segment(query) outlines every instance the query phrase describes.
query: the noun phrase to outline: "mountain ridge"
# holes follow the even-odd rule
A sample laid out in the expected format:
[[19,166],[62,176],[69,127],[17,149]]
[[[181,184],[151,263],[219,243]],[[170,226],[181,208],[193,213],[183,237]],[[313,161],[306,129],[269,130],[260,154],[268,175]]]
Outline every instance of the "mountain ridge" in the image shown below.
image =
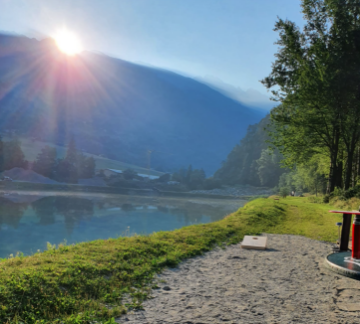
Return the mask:
[[0,132],[15,131],[21,135],[48,141],[60,145],[65,145],[71,136],[75,136],[78,147],[92,154],[101,154],[113,159],[142,166],[148,166],[148,150],[153,150],[151,167],[167,171],[191,164],[198,168],[203,167],[209,175],[214,172],[232,149],[245,134],[248,126],[259,121],[266,114],[245,106],[196,80],[167,70],[144,66],[92,52],[85,52],[75,57],[69,57],[59,52],[52,40],[45,39],[41,41],[24,37],[0,34],[0,111],[2,117],[0,121]]

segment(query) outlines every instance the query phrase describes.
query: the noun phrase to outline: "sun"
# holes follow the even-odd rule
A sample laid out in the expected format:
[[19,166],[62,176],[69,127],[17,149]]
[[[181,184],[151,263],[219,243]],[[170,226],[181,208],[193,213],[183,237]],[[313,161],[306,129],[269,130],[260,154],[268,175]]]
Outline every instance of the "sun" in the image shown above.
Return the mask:
[[55,34],[54,38],[60,51],[68,55],[75,55],[81,52],[82,50],[82,45],[80,41],[76,35],[72,32],[66,29],[62,29]]

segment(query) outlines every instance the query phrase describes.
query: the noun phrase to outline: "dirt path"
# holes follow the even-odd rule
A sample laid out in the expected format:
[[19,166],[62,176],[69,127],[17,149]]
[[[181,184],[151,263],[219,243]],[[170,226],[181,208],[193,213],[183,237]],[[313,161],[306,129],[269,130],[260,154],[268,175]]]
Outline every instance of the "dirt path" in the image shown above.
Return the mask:
[[182,263],[178,268],[166,271],[158,277],[160,289],[153,291],[153,298],[144,303],[144,310],[130,313],[117,319],[118,323],[150,324],[157,323],[205,324],[230,323],[360,323],[360,281],[344,277],[330,271],[324,266],[324,257],[332,251],[331,245],[298,236],[284,235],[267,235],[269,250],[265,251],[245,250],[238,245],[228,247],[224,250],[217,249],[204,255]]

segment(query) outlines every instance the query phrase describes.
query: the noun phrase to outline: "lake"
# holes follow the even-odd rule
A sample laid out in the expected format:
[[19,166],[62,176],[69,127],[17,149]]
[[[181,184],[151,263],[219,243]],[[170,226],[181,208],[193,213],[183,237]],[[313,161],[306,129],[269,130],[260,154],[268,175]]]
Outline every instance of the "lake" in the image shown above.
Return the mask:
[[233,200],[192,198],[183,199],[94,194],[68,193],[26,193],[1,193],[0,198],[0,258],[8,257],[11,253],[15,255],[18,251],[28,255],[40,250],[45,250],[47,243],[58,244],[65,241],[69,244],[100,239],[105,239],[136,234],[148,234],[159,231],[168,231],[194,224],[214,222],[223,218],[230,213],[235,211],[247,202],[243,200]]

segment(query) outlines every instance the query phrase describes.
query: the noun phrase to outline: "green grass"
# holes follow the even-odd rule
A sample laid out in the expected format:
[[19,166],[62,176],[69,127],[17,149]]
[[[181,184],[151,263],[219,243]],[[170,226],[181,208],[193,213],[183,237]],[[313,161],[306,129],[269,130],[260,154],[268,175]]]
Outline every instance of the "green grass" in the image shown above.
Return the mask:
[[328,213],[329,205],[310,203],[307,198],[288,198],[277,200],[261,198],[250,202],[242,208],[220,221],[208,224],[191,226],[169,232],[160,232],[147,236],[126,237],[106,240],[100,240],[69,246],[64,245],[56,248],[50,245],[48,251],[28,257],[19,256],[0,261],[0,323],[92,323],[95,319],[105,323],[112,323],[112,318],[131,309],[139,309],[154,284],[152,277],[166,267],[173,267],[183,260],[203,253],[218,245],[238,243],[246,234],[273,233],[300,234],[317,240],[335,241],[337,237],[335,222],[342,218],[338,215]]
[[[96,169],[110,169],[125,170],[130,168],[138,173],[145,174],[156,175],[160,176],[164,173],[152,170],[148,171],[147,168],[110,159],[87,153],[83,153],[87,156],[91,156],[95,159],[96,163]],[[41,150],[46,144],[57,149],[57,154],[58,158],[63,158],[66,153],[66,148],[62,146],[55,145],[55,144],[37,141],[32,140],[27,138],[21,138],[21,146],[24,153],[25,157],[28,161],[34,161]],[[5,141],[9,140],[8,138],[4,138]],[[145,160],[145,152],[144,154],[144,162]]]

